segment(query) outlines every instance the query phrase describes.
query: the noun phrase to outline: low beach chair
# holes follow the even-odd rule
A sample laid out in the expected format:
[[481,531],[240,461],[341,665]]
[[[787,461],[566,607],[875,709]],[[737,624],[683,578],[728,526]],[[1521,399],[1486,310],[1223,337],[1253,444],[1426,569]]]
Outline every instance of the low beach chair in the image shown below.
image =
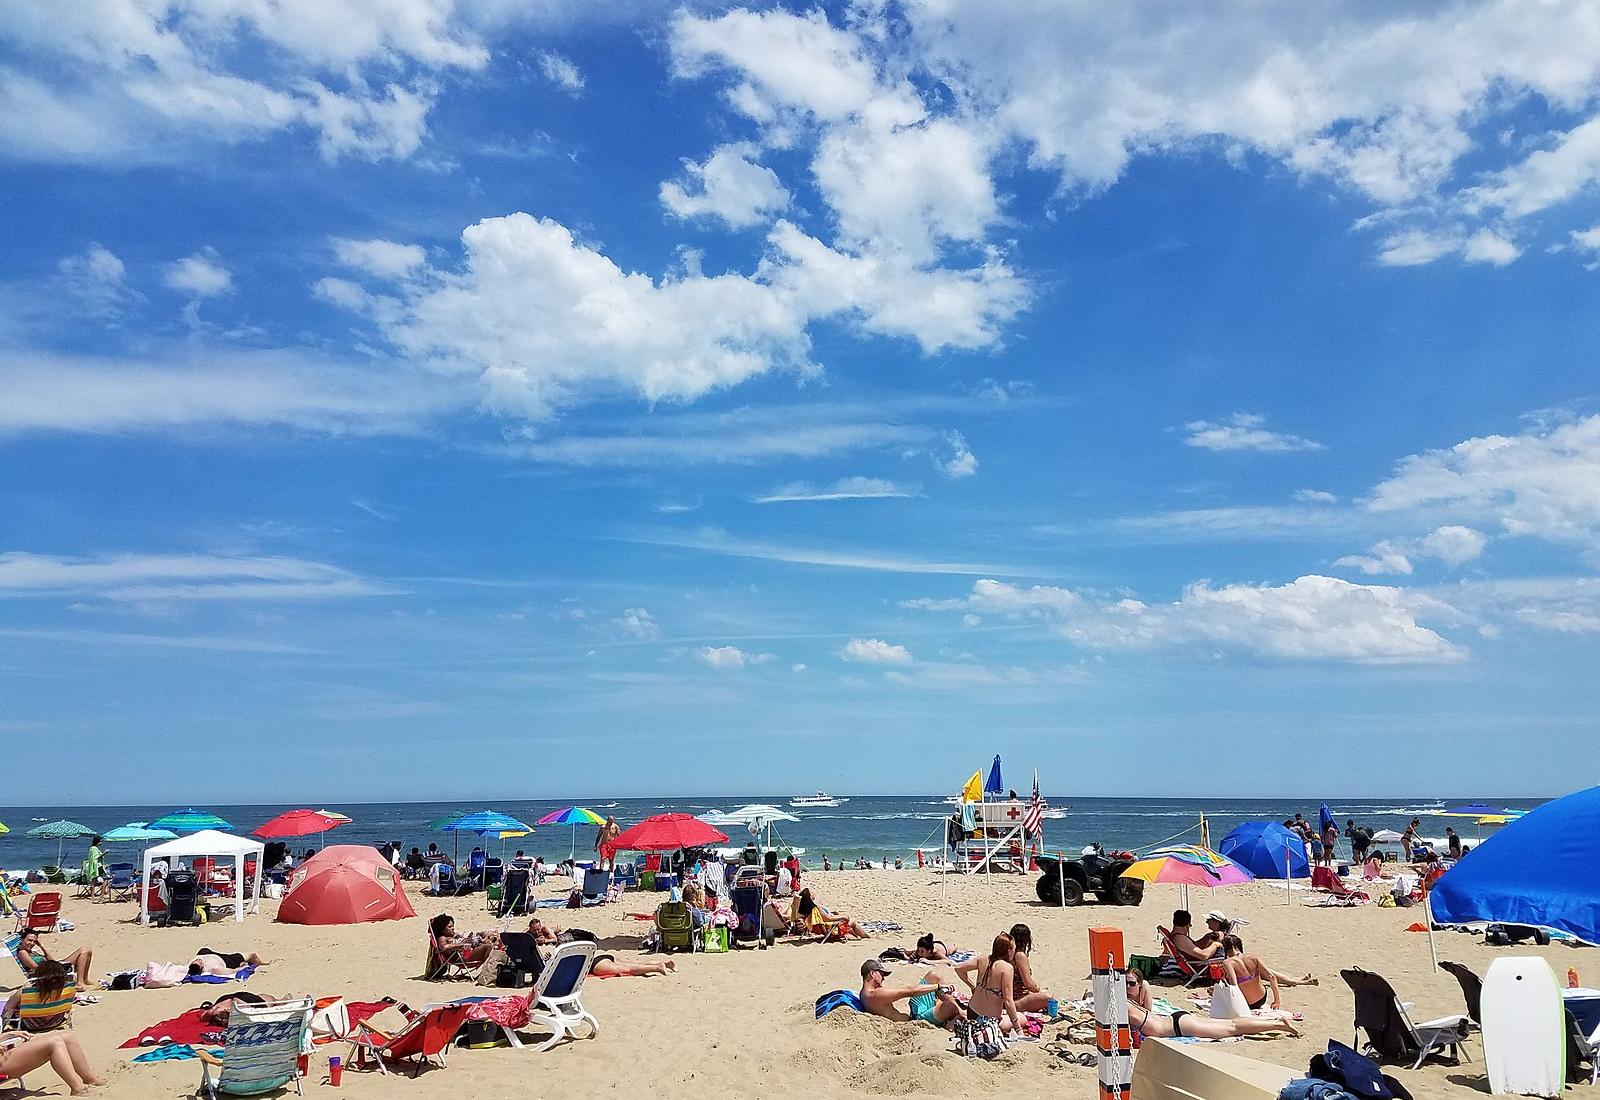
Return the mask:
[[1350,888],[1330,867],[1319,866],[1313,869],[1311,881],[1312,889],[1306,900],[1306,904],[1321,907],[1350,907],[1368,903],[1371,899],[1366,892]]
[[224,1053],[220,1060],[203,1048],[197,1048],[202,1070],[200,1093],[213,1100],[221,1095],[252,1096],[273,1092],[292,1084],[297,1094],[303,1094],[298,1066],[299,1055],[307,1049],[308,1026],[315,1005],[309,997],[261,1004],[233,1003],[223,1040]]
[[1379,1060],[1396,1062],[1411,1061],[1410,1068],[1417,1069],[1428,1057],[1449,1055],[1458,1062],[1465,1056],[1464,1044],[1468,1036],[1468,1019],[1466,1015],[1452,1015],[1417,1024],[1410,1019],[1408,1003],[1401,1001],[1388,981],[1378,974],[1357,968],[1340,970],[1340,975],[1354,994],[1354,1023],[1356,1038],[1352,1045],[1359,1043],[1361,1031],[1367,1032],[1369,1050],[1375,1052]]
[[789,923],[796,936],[812,935],[818,937],[814,942],[823,943],[843,940],[845,928],[848,924],[847,920],[825,917],[820,906],[814,906],[809,916],[802,916],[799,910],[800,898],[796,895],[791,902],[789,917]]
[[1211,962],[1192,960],[1185,956],[1175,943],[1171,931],[1163,926],[1158,925],[1156,931],[1163,948],[1161,976],[1182,978],[1186,987],[1202,984],[1214,984],[1218,979]]
[[78,989],[75,977],[69,970],[66,982],[58,994],[47,999],[40,994],[31,980],[23,985],[17,993],[17,1004],[13,1014],[0,1022],[1,1027],[31,1032],[42,1032],[72,1027],[72,1014]]
[[114,863],[106,865],[106,874],[111,893],[112,900],[130,900],[135,898],[139,882],[135,865],[130,863]]
[[1583,1066],[1589,1066],[1588,1078],[1591,1085],[1600,1083],[1600,1028],[1592,1034],[1586,1034],[1571,1009],[1564,1011],[1567,1045],[1568,1081],[1581,1080],[1583,1076]]
[[610,889],[612,874],[608,871],[591,868],[584,872],[582,883],[582,896],[586,899],[599,898],[604,899]]
[[496,916],[518,915],[526,913],[529,907],[528,893],[530,882],[530,873],[529,869],[512,867],[504,873],[501,889],[501,897],[496,910]]
[[1439,967],[1454,975],[1462,990],[1469,1021],[1481,1029],[1482,979],[1473,971],[1463,964],[1449,961],[1439,961]]
[[19,911],[16,932],[27,931],[54,932],[62,910],[62,894],[54,891],[32,894],[26,909]]
[[356,1068],[364,1068],[370,1057],[381,1073],[388,1074],[386,1059],[411,1062],[413,1078],[436,1057],[441,1068],[446,1065],[446,1051],[466,1021],[471,1005],[466,1002],[432,1007],[411,1017],[405,1026],[390,1036],[364,1023],[358,1024],[350,1040],[349,1059]]
[[658,906],[655,912],[655,926],[660,936],[662,949],[669,952],[679,950],[694,951],[694,930],[692,917],[687,903],[667,901]]
[[506,998],[480,1005],[470,1015],[494,1020],[513,1047],[520,1049],[525,1045],[517,1034],[518,1028],[549,1029],[552,1037],[538,1047],[541,1052],[549,1050],[564,1038],[575,1037],[579,1026],[587,1027],[591,1038],[598,1035],[599,1021],[583,1007],[581,1000],[582,987],[593,961],[596,945],[588,941],[575,941],[560,945],[546,962],[538,982],[526,998]]
[[428,943],[425,961],[424,980],[433,981],[444,979],[472,979],[475,969],[465,961],[463,948],[455,947],[447,949],[441,945],[430,927],[428,933]]

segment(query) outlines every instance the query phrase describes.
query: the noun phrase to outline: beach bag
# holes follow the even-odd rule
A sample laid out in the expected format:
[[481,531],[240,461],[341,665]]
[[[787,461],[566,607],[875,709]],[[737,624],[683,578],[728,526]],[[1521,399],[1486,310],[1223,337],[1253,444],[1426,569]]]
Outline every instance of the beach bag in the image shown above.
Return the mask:
[[351,1026],[345,1002],[341,997],[316,1006],[310,1018],[309,1029],[314,1038],[325,1039],[343,1039],[348,1037]]
[[1222,981],[1212,985],[1210,1008],[1210,1014],[1213,1019],[1233,1019],[1250,1017],[1251,1010],[1241,991],[1237,986]]
[[1312,1057],[1309,1070],[1312,1077],[1335,1084],[1349,1093],[1366,1100],[1412,1100],[1411,1095],[1397,1080],[1382,1073],[1377,1063],[1338,1041],[1329,1039],[1327,1052]]
[[955,1051],[965,1057],[975,1057],[987,1060],[997,1057],[1007,1049],[1007,1043],[998,1020],[992,1017],[958,1017],[953,1022],[955,1033]]
[[730,949],[728,927],[707,925],[701,929],[701,950],[710,953],[727,953]]

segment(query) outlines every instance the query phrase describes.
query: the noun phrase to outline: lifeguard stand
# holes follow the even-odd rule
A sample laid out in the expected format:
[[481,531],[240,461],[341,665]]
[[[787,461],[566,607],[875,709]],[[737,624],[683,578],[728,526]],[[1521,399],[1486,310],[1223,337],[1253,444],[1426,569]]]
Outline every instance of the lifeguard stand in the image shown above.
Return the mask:
[[957,869],[966,873],[1005,871],[1025,871],[1029,848],[1028,838],[1024,831],[1024,822],[1030,803],[1016,798],[972,803],[975,832],[964,838],[959,850]]

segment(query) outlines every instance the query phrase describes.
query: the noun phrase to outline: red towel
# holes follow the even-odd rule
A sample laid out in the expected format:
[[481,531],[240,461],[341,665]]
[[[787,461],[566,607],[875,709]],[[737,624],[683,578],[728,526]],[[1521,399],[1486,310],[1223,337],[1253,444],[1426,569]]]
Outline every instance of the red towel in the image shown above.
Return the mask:
[[[121,1048],[132,1048],[170,1042],[192,1045],[220,1043],[225,1029],[222,1025],[207,1023],[203,1018],[201,1009],[195,1008],[187,1011],[176,1017],[147,1028],[131,1039],[121,1044]],[[346,1010],[352,1027],[390,1006],[390,1002],[346,1002]]]

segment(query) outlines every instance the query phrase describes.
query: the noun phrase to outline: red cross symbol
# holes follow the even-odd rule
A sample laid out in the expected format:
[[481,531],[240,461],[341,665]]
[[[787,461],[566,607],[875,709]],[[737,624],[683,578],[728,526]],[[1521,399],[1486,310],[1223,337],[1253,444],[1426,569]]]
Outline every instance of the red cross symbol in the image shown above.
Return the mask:
[[1021,815],[1021,811],[1014,807],[1012,807],[1007,812],[1008,818],[1014,821]]

